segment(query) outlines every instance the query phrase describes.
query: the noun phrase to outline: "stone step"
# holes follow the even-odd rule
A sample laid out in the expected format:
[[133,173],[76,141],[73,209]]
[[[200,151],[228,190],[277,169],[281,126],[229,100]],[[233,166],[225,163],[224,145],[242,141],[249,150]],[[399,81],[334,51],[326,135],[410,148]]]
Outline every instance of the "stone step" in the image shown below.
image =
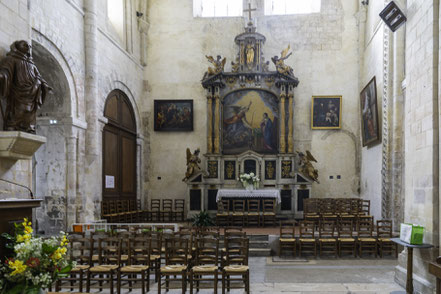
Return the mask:
[[267,248],[269,247],[268,242],[269,241],[250,241],[249,244],[249,248]]
[[269,240],[269,236],[267,235],[247,235],[248,239],[249,237],[250,242],[253,241],[267,241]]
[[271,256],[271,249],[269,248],[250,248],[249,251],[249,256],[258,257],[262,257]]

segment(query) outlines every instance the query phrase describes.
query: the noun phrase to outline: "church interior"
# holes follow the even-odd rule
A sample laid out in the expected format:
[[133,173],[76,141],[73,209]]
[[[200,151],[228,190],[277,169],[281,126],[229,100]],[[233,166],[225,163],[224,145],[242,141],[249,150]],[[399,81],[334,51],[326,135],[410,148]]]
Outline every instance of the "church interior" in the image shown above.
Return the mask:
[[0,0],[0,281],[0,293],[80,292],[95,293],[201,292],[208,293],[441,293],[440,220],[440,43],[440,0],[23,0]]

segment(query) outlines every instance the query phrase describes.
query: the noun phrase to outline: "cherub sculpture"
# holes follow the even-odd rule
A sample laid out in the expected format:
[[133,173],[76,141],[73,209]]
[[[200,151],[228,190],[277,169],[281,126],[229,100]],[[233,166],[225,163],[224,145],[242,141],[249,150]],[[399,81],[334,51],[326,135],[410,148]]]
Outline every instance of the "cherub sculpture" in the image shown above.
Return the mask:
[[288,47],[281,52],[281,57],[275,56],[272,58],[271,58],[276,67],[276,69],[280,74],[293,75],[293,69],[289,66],[284,64],[284,60],[285,60],[291,56],[292,52],[291,51],[288,55],[288,51],[290,50],[290,45],[288,45]]
[[182,181],[186,181],[197,172],[201,170],[199,163],[201,163],[201,159],[199,157],[200,150],[199,148],[195,150],[193,154],[191,152],[189,148],[187,148],[186,151],[187,169],[185,175],[185,176],[182,180]]
[[226,58],[224,58],[222,59],[220,55],[217,55],[217,59],[215,60],[212,56],[208,56],[206,55],[207,60],[215,66],[213,67],[208,67],[208,69],[203,78],[204,79],[212,75],[218,74],[224,70],[224,67],[226,62]]
[[232,69],[231,71],[234,73],[238,72],[240,67],[239,59],[240,58],[236,57],[236,62],[231,61],[231,65]]
[[297,153],[299,157],[299,172],[307,176],[317,183],[319,183],[318,178],[318,170],[314,168],[314,167],[311,162],[317,162],[316,160],[308,150],[307,150],[305,155],[304,153],[297,151]]

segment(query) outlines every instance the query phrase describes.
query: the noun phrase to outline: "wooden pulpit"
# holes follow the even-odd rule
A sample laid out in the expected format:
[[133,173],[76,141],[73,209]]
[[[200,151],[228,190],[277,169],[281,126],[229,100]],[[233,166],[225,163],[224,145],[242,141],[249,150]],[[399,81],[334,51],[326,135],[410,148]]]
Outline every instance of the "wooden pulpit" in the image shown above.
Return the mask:
[[[32,209],[40,206],[42,199],[19,199],[9,200],[0,200],[0,233],[13,233],[14,223],[18,222],[22,222],[24,218],[29,218],[27,219],[32,220]],[[5,246],[5,239],[0,237],[0,260],[3,261],[6,253],[7,253]]]

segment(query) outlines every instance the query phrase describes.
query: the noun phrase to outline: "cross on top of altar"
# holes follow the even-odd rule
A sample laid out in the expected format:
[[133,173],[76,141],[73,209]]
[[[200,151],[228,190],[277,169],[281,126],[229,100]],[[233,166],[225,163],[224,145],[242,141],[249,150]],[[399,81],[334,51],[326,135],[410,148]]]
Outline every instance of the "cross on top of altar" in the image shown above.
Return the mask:
[[243,12],[248,12],[249,16],[249,20],[248,25],[251,26],[252,24],[251,17],[251,13],[252,11],[256,11],[258,9],[254,8],[251,8],[251,4],[249,0],[248,5],[248,9],[243,10]]

